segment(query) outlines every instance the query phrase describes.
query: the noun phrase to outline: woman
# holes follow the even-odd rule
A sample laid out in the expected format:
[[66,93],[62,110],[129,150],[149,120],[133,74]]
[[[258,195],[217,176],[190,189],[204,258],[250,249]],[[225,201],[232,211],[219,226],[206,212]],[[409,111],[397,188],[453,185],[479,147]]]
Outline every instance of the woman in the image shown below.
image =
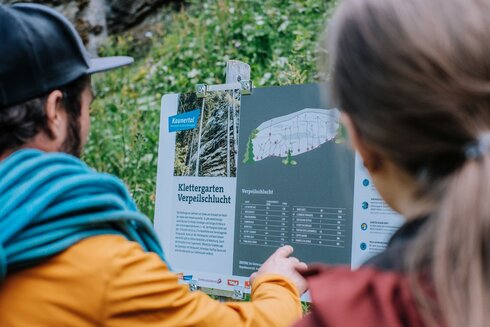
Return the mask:
[[308,272],[313,303],[312,313],[296,326],[409,326],[432,325],[457,326],[488,326],[490,322],[490,142],[490,0],[343,0],[332,22],[329,40],[333,87],[354,147],[360,154],[381,195],[391,207],[405,216],[407,222],[393,237],[386,251],[369,261],[359,270],[351,272],[346,268],[317,268]]

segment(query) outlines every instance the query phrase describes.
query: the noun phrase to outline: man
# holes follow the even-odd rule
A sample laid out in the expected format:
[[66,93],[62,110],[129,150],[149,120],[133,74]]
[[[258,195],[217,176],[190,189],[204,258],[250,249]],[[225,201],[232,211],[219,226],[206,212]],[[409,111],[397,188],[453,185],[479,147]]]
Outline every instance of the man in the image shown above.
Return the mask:
[[229,326],[287,326],[301,316],[299,297],[306,289],[305,281],[295,270],[307,268],[298,259],[289,257],[293,249],[288,246],[278,249],[254,276],[252,284],[252,302],[219,304],[200,292],[191,293],[166,266],[162,250],[147,218],[138,212],[123,183],[113,176],[96,173],[78,159],[89,132],[89,109],[92,99],[90,74],[130,64],[133,59],[126,57],[89,59],[78,35],[71,24],[60,14],[44,6],[31,4],[19,4],[12,6],[0,6],[0,43],[2,50],[0,64],[0,326],[7,326]]

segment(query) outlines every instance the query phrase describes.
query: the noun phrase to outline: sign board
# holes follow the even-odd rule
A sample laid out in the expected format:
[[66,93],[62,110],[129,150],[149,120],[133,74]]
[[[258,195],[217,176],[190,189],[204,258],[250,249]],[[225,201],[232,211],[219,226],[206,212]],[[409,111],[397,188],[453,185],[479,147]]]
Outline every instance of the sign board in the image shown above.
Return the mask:
[[193,287],[202,287],[234,291],[250,291],[249,277],[280,245],[289,244],[295,248],[295,256],[308,263],[319,262],[334,264],[350,264],[354,269],[371,256],[383,250],[389,238],[402,223],[402,219],[390,209],[379,196],[359,157],[350,149],[345,130],[339,122],[340,112],[329,103],[328,96],[320,96],[329,89],[324,85],[309,84],[255,89],[251,95],[241,96],[239,85],[222,85],[209,87],[204,97],[197,97],[194,93],[165,95],[162,100],[155,225],[171,268]]

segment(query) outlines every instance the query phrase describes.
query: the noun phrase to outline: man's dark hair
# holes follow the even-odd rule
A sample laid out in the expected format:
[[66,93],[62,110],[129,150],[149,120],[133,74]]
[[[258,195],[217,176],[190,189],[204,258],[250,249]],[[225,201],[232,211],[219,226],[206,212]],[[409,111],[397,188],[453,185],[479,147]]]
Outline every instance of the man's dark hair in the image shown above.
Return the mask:
[[[8,107],[0,108],[0,155],[9,150],[13,150],[17,149],[34,138],[40,132],[50,133],[47,124],[47,119],[44,109],[49,93],[26,102]],[[90,79],[88,75],[85,75],[62,87],[58,88],[63,94],[62,104],[68,116],[68,125],[67,138],[60,150],[74,155],[79,156],[81,149],[80,131],[81,95],[83,91],[89,83]]]

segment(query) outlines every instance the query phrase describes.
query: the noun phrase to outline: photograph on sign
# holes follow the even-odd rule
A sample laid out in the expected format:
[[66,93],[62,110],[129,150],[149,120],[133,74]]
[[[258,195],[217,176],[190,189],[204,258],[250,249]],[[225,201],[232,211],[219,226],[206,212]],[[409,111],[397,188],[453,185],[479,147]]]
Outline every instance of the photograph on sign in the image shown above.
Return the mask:
[[186,127],[176,129],[176,149],[174,167],[174,176],[190,176],[211,177],[218,176],[235,177],[238,145],[238,136],[240,105],[240,93],[233,90],[209,91],[205,98],[197,98],[196,93],[180,94],[177,115],[171,117],[172,121]]

